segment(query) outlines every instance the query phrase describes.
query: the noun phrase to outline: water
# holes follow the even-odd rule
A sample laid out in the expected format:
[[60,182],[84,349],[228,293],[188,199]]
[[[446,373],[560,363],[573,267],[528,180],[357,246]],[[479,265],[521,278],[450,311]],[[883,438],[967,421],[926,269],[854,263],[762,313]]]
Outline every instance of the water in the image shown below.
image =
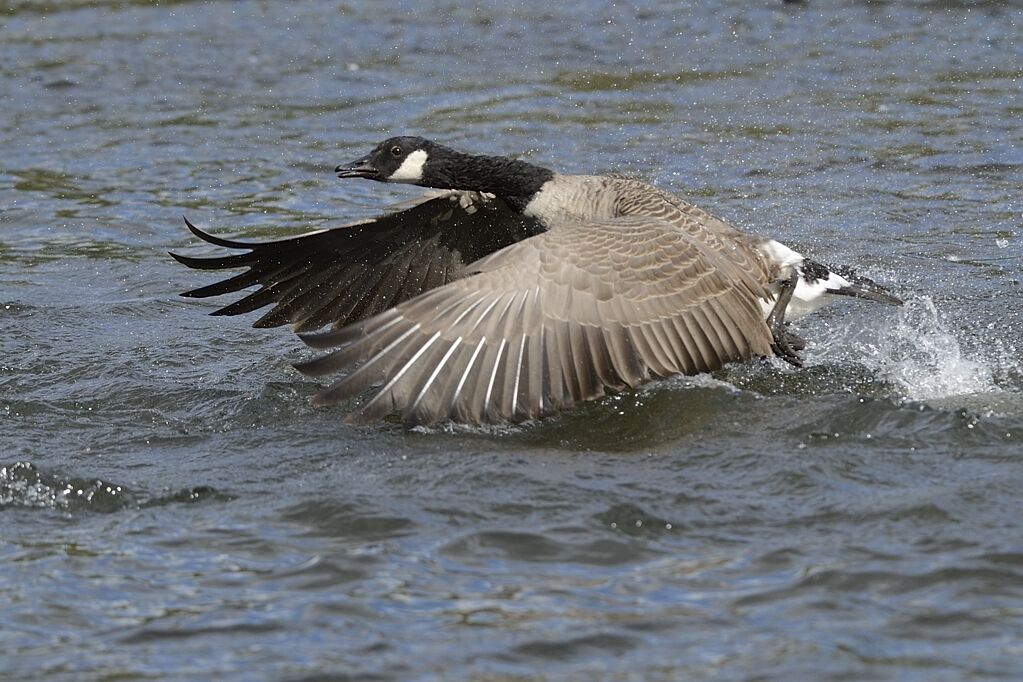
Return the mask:
[[[1014,2],[731,2],[633,7],[524,1],[467,8],[448,2],[412,11],[384,3],[92,2],[0,4],[0,677],[63,679],[688,679],[945,680],[1023,677],[1023,447],[1023,291],[1022,8]],[[289,367],[306,353],[289,331],[250,329],[251,318],[207,318],[215,304],[175,296],[213,279],[171,262],[167,249],[199,254],[180,217],[227,235],[272,239],[365,216],[415,190],[335,179],[330,170],[392,133],[420,133],[468,150],[523,155],[569,172],[619,171],[647,178],[743,226],[894,285],[909,303],[901,310],[846,301],[800,323],[808,366],[761,362],[608,398],[554,420],[512,428],[403,431],[395,422],[357,429],[306,403],[317,387]]]

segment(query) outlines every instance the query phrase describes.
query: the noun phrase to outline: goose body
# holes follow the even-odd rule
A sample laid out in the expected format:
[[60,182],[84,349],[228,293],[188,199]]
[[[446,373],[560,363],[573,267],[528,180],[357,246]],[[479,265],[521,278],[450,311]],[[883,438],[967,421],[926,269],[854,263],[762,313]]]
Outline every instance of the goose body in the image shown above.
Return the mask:
[[897,305],[902,302],[868,279],[811,261],[777,241],[743,232],[671,194],[643,182],[616,176],[567,175],[514,159],[464,154],[419,137],[399,137],[383,141],[371,154],[336,169],[337,176],[416,184],[439,189],[371,220],[275,242],[246,243],[220,239],[188,225],[194,234],[214,244],[247,252],[218,258],[173,257],[197,269],[248,268],[239,275],[183,294],[201,298],[234,292],[258,284],[261,288],[213,314],[234,315],[273,305],[255,326],[291,325],[301,333],[332,325],[330,331],[301,335],[306,344],[329,352],[295,367],[309,376],[342,375],[314,397],[314,404],[335,404],[377,386],[376,393],[348,418],[360,423],[400,412],[407,424],[429,424],[445,420],[473,423],[515,422],[545,416],[626,387],[636,387],[656,377],[714,371],[729,363],[776,355],[798,366],[802,342],[785,329],[786,319],[809,314],[839,294]]

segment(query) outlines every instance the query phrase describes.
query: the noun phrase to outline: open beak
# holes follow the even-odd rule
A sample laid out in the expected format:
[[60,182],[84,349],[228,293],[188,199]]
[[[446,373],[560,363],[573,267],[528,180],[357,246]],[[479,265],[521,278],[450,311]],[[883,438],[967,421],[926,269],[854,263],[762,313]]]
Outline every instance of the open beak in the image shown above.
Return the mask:
[[338,178],[349,178],[356,177],[363,178],[376,179],[380,176],[380,171],[374,167],[368,155],[351,163],[338,165],[334,170]]

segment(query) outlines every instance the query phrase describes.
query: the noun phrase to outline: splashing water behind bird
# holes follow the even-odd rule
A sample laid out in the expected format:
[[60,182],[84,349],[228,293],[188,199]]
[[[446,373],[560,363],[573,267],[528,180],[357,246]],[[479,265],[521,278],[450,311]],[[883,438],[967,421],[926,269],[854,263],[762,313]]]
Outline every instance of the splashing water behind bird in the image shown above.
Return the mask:
[[878,325],[861,328],[850,335],[839,333],[831,335],[819,346],[815,355],[824,358],[855,361],[873,371],[878,377],[891,383],[903,400],[936,403],[951,406],[959,398],[999,392],[991,362],[988,358],[969,357],[959,340],[950,330],[930,297],[923,296],[907,302],[897,313],[880,318]]

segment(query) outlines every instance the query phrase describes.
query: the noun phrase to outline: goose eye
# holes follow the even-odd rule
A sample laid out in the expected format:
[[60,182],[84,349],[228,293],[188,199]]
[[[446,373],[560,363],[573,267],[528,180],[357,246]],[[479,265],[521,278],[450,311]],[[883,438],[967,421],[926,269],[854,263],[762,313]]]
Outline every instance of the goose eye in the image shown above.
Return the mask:
[[390,151],[393,156],[398,157],[396,156],[401,156],[402,152],[402,150],[400,146],[393,146]]

